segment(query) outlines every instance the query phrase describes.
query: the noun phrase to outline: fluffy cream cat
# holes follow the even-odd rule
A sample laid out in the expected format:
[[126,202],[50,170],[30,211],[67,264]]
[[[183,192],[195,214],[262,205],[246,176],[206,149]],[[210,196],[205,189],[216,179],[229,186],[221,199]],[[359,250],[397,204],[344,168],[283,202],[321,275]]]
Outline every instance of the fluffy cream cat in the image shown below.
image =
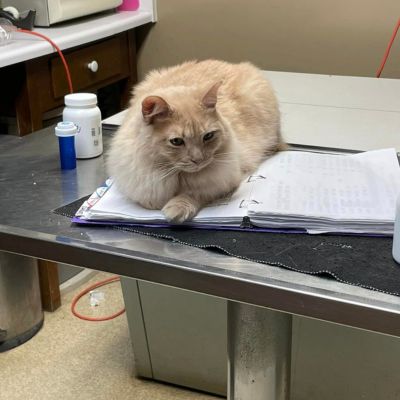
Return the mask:
[[189,62],[173,67],[151,72],[144,81],[135,87],[129,110],[120,128],[113,139],[108,157],[108,170],[119,190],[129,198],[148,209],[161,209],[169,221],[180,222],[193,218],[203,206],[235,190],[246,175],[254,171],[263,159],[283,147],[280,131],[280,120],[277,102],[271,87],[257,68],[248,63],[232,64],[214,60],[200,62]]

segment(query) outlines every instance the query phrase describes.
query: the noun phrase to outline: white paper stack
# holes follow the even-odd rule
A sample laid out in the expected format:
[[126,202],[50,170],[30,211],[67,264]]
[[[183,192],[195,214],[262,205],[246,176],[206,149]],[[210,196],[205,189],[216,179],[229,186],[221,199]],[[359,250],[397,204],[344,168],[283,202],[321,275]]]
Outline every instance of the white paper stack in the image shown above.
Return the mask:
[[[89,200],[85,202],[76,215],[85,220],[98,221],[133,222],[147,224],[151,223],[156,224],[164,224],[167,222],[163,214],[160,210],[151,210],[143,208],[138,204],[131,201],[121,194],[113,183],[111,178],[106,183],[104,187],[98,189],[92,195]],[[247,209],[241,206],[242,199],[248,194],[246,191],[246,185],[242,185],[238,189],[230,198],[221,199],[208,207],[202,209],[191,222],[186,223],[186,225],[199,224],[214,226],[240,226],[247,213]]]
[[365,152],[353,155],[336,155],[301,152],[284,152],[269,160],[260,167],[260,173],[268,177],[264,185],[255,185],[251,198],[257,199],[258,204],[252,204],[248,211],[249,218],[255,226],[303,228],[310,233],[332,232],[353,233],[392,234],[395,216],[395,205],[400,186],[400,171],[397,155],[394,149]]
[[[254,174],[246,178],[236,192],[228,199],[223,199],[208,207],[203,208],[189,224],[216,227],[240,227],[245,216],[249,219],[254,228],[299,229],[305,230],[309,233],[320,233],[329,232],[363,234],[393,234],[396,199],[400,189],[400,171],[397,155],[394,149],[385,149],[349,155],[290,151],[281,152],[264,162]],[[105,188],[99,188],[76,214],[82,219],[101,221],[121,221],[137,223],[167,223],[160,210],[148,210],[130,201],[121,194],[110,179]]]

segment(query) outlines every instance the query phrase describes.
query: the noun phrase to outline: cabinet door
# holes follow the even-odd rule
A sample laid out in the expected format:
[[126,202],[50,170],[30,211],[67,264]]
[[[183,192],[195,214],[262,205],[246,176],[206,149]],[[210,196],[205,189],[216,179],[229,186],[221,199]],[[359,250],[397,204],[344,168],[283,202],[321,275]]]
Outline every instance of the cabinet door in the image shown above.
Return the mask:
[[[136,361],[136,371],[139,376],[149,377],[149,371],[142,345],[140,349],[134,344],[147,342],[148,352],[148,359],[154,379],[222,395],[226,395],[227,369],[227,322],[226,301],[217,298],[183,290],[126,278],[122,278],[124,294],[128,290],[132,296],[137,281],[140,305],[142,312],[139,316],[137,304],[129,306],[126,301],[128,321],[130,326]],[[146,340],[139,334],[138,330],[142,329]],[[128,288],[126,281],[131,281]]]

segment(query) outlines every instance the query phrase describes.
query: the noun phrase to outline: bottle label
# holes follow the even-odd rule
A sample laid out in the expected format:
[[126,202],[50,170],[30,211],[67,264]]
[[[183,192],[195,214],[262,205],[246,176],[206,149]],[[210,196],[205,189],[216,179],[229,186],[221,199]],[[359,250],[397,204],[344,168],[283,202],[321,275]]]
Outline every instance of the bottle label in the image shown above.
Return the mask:
[[81,110],[76,111],[67,109],[64,109],[63,118],[65,120],[71,120],[77,127],[77,133],[75,141],[76,154],[77,158],[90,158],[102,154],[103,150],[102,138],[101,119],[100,112],[97,116],[90,115],[86,117]]

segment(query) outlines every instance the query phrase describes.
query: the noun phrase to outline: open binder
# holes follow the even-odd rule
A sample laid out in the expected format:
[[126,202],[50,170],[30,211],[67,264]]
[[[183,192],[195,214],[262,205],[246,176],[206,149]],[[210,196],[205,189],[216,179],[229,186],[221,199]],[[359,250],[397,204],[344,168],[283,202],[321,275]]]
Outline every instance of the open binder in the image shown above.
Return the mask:
[[[396,199],[400,189],[400,170],[395,149],[385,149],[353,154],[333,154],[305,151],[286,151],[278,153],[262,163],[256,172],[246,178],[234,193],[202,209],[193,220],[181,225],[198,228],[251,230],[292,232],[393,235]],[[79,223],[158,226],[170,226],[160,210],[148,210],[124,197],[110,179],[82,205],[73,221]]]

